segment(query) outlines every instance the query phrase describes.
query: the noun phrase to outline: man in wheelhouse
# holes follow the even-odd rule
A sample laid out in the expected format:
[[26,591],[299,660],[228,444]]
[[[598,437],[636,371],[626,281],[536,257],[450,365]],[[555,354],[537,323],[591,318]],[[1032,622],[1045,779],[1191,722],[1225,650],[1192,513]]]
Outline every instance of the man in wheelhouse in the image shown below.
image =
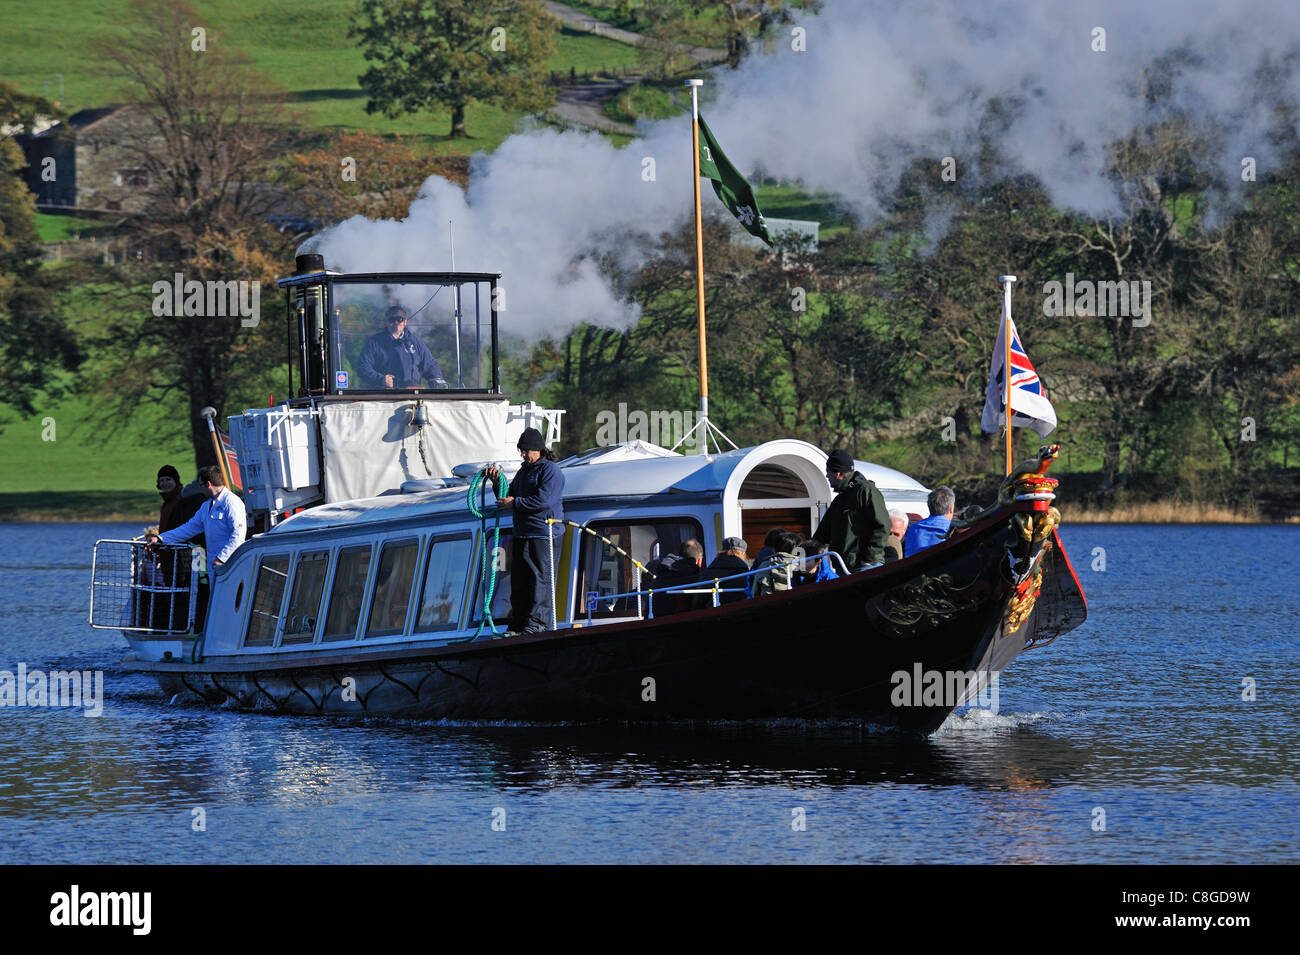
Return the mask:
[[408,331],[408,312],[403,306],[395,305],[388,308],[385,315],[385,328],[371,336],[366,342],[360,357],[359,370],[364,387],[375,389],[400,389],[422,387],[427,380],[429,387],[440,388],[448,387],[437,362],[428,348],[413,332]]
[[884,562],[886,539],[890,531],[891,522],[883,496],[874,483],[855,470],[854,460],[847,450],[837,449],[827,457],[826,476],[832,490],[837,492],[813,535],[814,539],[826,544],[828,550],[838,552],[850,571],[863,570]]

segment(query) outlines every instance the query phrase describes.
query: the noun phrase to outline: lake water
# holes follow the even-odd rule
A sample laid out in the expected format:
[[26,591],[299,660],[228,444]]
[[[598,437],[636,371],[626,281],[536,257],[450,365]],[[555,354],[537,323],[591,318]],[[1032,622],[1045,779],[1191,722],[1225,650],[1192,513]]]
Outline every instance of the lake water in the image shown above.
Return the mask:
[[78,709],[0,707],[0,863],[343,862],[1013,862],[1230,863],[1299,861],[1300,743],[1300,527],[1070,526],[1061,532],[1090,600],[1090,619],[1082,628],[1018,659],[999,681],[999,713],[958,716],[922,742],[866,733],[855,727],[793,724],[634,729],[587,726],[474,725],[294,718],[170,704],[152,680],[115,669],[126,646],[119,633],[86,626],[91,547],[97,538],[131,537],[139,526],[93,524],[0,525],[0,668],[104,670],[104,713],[89,719]]

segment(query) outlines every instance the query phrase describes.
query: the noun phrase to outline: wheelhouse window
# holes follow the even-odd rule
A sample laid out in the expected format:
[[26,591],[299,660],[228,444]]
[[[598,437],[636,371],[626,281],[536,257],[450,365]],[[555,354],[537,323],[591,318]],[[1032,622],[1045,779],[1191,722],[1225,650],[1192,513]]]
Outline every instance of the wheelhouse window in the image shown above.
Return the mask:
[[290,560],[289,555],[273,555],[262,558],[258,571],[245,641],[245,647],[260,647],[273,645],[280,618]]
[[414,540],[386,542],[382,547],[376,578],[374,597],[371,604],[366,636],[371,637],[394,635],[404,631],[410,603],[415,567],[418,557],[418,541]]
[[[652,581],[643,573],[638,584],[635,573],[636,568],[628,558],[596,536],[583,533],[579,603],[575,616],[586,614],[587,595],[594,593],[598,596],[593,616],[623,615],[637,613],[636,597],[615,598],[611,595],[647,589]],[[666,517],[633,522],[592,522],[588,524],[591,529],[626,551],[642,564],[679,551],[683,543],[692,538],[702,542],[703,538],[700,522],[690,518]],[[706,554],[706,564],[713,555]]]
[[333,392],[417,390],[487,390],[493,388],[491,285],[488,281],[362,283],[337,281],[331,284]]
[[325,628],[322,639],[326,641],[345,641],[355,639],[370,566],[372,549],[369,544],[344,548],[339,552],[338,563],[334,578]]
[[290,599],[284,622],[282,645],[292,645],[312,642],[319,616],[329,562],[329,551],[303,553],[298,559]]
[[[470,557],[473,552],[472,538],[467,534],[462,536],[437,538],[431,541],[423,586],[416,630],[422,632],[457,628],[460,623]],[[477,564],[472,570],[477,573]]]

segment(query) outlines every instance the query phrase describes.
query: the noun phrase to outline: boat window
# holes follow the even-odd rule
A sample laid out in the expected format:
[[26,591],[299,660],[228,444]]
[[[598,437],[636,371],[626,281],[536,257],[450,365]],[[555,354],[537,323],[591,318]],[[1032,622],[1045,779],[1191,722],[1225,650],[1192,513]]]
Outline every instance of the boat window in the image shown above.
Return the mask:
[[403,632],[408,614],[415,568],[418,556],[418,541],[414,540],[386,542],[382,549],[377,572],[374,597],[372,601],[366,633],[367,637],[393,635]]
[[283,632],[282,645],[312,643],[320,611],[329,559],[328,550],[301,554],[298,560]]
[[[499,543],[491,559],[492,566],[495,570],[495,583],[491,609],[494,622],[504,625],[509,621],[511,602],[512,535],[508,529],[503,528],[500,534]],[[476,624],[483,619],[484,592],[481,571],[481,557],[476,549],[471,574],[475,582],[473,589],[474,596],[470,619]],[[493,537],[490,531],[485,534],[487,547],[492,548]]]
[[328,641],[351,640],[355,638],[371,559],[371,546],[365,545],[345,548],[340,551],[332,588],[325,630],[322,639]]
[[[693,538],[703,543],[702,528],[696,519],[682,517],[665,517],[633,522],[592,522],[587,525],[591,530],[608,539],[644,565],[657,558],[678,552],[685,541]],[[581,575],[575,617],[586,616],[586,594],[610,595],[648,588],[649,580],[643,573],[638,589],[633,573],[634,568],[630,560],[595,535],[583,533],[582,539]],[[638,611],[635,596],[616,599],[599,599],[592,616],[634,614]],[[715,555],[705,552],[705,565]]]
[[259,568],[252,601],[245,646],[250,647],[271,646],[274,641],[284,594],[290,560],[288,555],[263,556]]
[[452,538],[436,538],[431,543],[423,586],[417,631],[453,629],[459,626],[465,589],[467,567],[472,551],[472,538],[468,534]]
[[[411,283],[334,283],[331,287],[334,310],[332,322],[334,389],[339,392],[402,390],[407,388],[485,390],[493,387],[491,289],[489,282],[472,281],[451,284]],[[399,310],[407,317],[404,324],[389,323]]]

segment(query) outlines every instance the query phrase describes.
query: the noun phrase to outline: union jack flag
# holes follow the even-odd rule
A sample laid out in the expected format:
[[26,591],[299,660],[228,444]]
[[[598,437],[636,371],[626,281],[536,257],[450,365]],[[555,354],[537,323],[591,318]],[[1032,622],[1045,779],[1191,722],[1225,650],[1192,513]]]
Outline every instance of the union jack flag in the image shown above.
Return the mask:
[[1003,370],[1006,353],[1005,334],[1009,324],[1011,335],[1010,361],[1011,367],[1011,426],[1030,427],[1044,438],[1058,425],[1054,409],[1046,394],[1046,390],[1023,346],[1013,321],[1009,318],[1001,328],[994,348],[990,369],[990,379],[980,427],[987,432],[996,432],[1005,423]]

